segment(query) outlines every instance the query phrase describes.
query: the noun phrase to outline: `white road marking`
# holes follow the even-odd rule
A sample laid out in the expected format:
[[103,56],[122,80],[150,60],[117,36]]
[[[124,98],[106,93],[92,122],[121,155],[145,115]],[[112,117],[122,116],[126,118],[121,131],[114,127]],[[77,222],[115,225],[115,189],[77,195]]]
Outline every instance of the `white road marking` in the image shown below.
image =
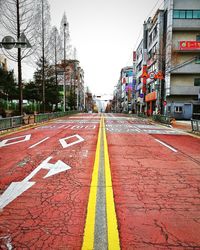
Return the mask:
[[49,170],[48,173],[42,178],[46,178],[52,176],[56,174],[70,169],[71,167],[59,160],[54,164],[48,162],[53,158],[51,157],[49,157],[46,159],[38,166],[25,178],[20,182],[12,182],[0,197],[0,209],[2,209],[19,196],[24,192],[34,185],[37,182],[31,181],[30,181],[33,177],[35,175],[41,170],[39,169],[45,169]]
[[165,143],[157,139],[155,139],[155,140],[164,146],[175,152],[179,152],[177,150]]
[[[12,138],[7,139],[0,142],[0,147],[2,147],[15,144],[26,141],[30,140],[31,136],[31,134],[27,135],[25,135]],[[18,139],[20,138],[25,138],[22,140],[13,141],[13,140]],[[14,142],[6,143],[10,141],[12,141]]]
[[50,138],[51,137],[47,137],[37,143],[29,147],[30,149],[40,144]]
[[[69,147],[73,145],[81,142],[85,140],[80,136],[77,134],[72,136],[71,136],[64,138],[63,138],[59,140],[63,148],[65,148]],[[66,141],[68,139],[74,138],[72,137],[77,137],[75,138],[79,139],[73,142],[68,144]]]

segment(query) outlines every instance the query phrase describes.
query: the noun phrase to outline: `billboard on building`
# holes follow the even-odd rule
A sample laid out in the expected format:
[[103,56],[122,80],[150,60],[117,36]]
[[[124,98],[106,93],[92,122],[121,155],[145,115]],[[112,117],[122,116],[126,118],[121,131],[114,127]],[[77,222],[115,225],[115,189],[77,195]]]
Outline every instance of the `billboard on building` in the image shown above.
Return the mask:
[[200,50],[200,41],[180,41],[180,50]]

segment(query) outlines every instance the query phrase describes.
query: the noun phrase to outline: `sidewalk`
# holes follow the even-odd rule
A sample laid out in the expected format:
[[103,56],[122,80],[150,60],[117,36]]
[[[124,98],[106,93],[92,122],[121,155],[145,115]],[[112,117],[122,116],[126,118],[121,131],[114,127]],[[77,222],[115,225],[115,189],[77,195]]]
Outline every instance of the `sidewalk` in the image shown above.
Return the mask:
[[175,129],[184,130],[182,131],[188,132],[192,132],[191,121],[185,120],[176,120],[172,122],[172,127]]

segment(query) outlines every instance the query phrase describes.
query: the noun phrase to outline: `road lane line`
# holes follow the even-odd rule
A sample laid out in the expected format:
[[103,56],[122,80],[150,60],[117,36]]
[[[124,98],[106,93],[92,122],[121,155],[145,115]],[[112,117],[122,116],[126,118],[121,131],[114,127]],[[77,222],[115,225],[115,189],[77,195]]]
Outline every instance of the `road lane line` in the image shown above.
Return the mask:
[[107,225],[106,204],[106,195],[105,174],[105,164],[104,145],[103,128],[101,125],[101,131],[100,152],[99,166],[98,175],[98,182],[97,193],[96,208],[95,227],[94,248],[94,249],[107,250],[108,243],[107,234]]
[[155,140],[166,147],[175,152],[179,152],[177,150],[165,143],[157,139],[155,139]]
[[104,118],[102,123],[103,127],[104,145],[105,166],[105,172],[106,192],[106,205],[107,219],[107,223],[108,243],[108,249],[113,249],[117,250],[120,249],[120,245],[118,228],[116,214],[115,210],[115,206],[113,194],[112,182],[110,168],[109,157],[108,150],[108,146],[107,142],[105,125]]
[[30,149],[40,144],[50,138],[51,137],[47,137],[37,143],[29,147]]
[[90,191],[88,204],[87,211],[86,223],[85,225],[83,242],[82,246],[82,250],[94,249],[94,237],[95,225],[96,205],[97,190],[98,182],[99,161],[100,157],[100,149],[101,133],[102,121],[100,121],[100,125],[98,134],[98,138],[96,150],[95,159],[93,170],[91,186],[90,187]]

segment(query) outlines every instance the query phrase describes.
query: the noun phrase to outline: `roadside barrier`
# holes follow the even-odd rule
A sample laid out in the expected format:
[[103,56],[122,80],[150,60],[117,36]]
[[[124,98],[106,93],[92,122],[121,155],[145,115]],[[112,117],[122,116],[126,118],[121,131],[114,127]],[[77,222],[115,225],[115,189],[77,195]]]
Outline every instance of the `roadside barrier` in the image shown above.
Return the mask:
[[5,118],[1,118],[0,121],[0,131],[3,130],[19,127],[25,125],[31,124],[38,123],[50,120],[56,118],[74,114],[79,112],[77,111],[68,111],[64,112],[60,112],[48,113],[32,115],[17,116]]
[[37,123],[46,121],[56,118],[65,116],[73,114],[78,113],[78,111],[68,111],[64,112],[61,112],[47,113],[34,115],[34,122]]
[[200,120],[191,119],[191,124],[193,133],[194,132],[200,132]]
[[173,119],[174,118],[164,115],[153,115],[152,117],[154,121],[156,121],[166,124],[170,125],[172,123]]
[[1,118],[0,121],[0,130],[5,130],[11,128],[22,126],[23,122],[23,116],[13,116],[15,117]]

